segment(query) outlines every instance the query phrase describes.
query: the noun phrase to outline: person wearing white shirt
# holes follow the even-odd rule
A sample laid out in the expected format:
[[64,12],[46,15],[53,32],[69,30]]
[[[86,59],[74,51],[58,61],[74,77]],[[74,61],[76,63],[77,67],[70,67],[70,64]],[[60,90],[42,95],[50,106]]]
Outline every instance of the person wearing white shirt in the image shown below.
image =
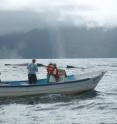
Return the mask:
[[35,65],[36,61],[34,58],[32,61],[32,63],[27,66],[28,72],[28,80],[30,84],[34,84],[38,81],[37,80],[36,72],[38,72],[38,68],[36,63]]

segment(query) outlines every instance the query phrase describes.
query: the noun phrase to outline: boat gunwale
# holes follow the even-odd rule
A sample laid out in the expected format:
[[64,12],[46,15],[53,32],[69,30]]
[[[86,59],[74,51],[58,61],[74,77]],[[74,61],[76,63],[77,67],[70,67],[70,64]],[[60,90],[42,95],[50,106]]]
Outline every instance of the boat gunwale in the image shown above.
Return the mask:
[[[50,86],[61,85],[65,85],[63,84],[67,85],[65,84],[78,83],[83,81],[87,81],[93,79],[94,80],[104,75],[102,74],[101,74],[97,76],[96,77],[83,79],[70,81],[63,82],[57,83],[59,82],[55,83],[50,83],[52,82],[45,84],[33,84],[29,85],[31,84],[27,85],[16,85],[18,86],[14,85],[0,85],[0,88],[20,88],[25,87],[23,88],[32,87],[39,87]],[[4,81],[3,84],[5,83]],[[8,83],[8,82],[7,81],[7,83]]]

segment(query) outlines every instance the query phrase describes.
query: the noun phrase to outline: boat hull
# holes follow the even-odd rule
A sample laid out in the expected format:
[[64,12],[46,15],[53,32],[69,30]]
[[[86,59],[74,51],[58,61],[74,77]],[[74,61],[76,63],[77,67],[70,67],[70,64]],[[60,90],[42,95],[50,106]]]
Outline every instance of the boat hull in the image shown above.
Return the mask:
[[27,96],[31,95],[46,94],[55,94],[57,93],[64,94],[62,93],[67,94],[71,94],[84,92],[89,90],[93,90],[97,85],[99,81],[100,81],[104,74],[105,73],[100,73],[100,75],[98,75],[92,78],[80,79],[82,80],[69,81],[61,83],[52,83],[40,85],[29,85],[15,86],[11,86],[7,85],[3,86],[0,86],[0,97],[19,96]]

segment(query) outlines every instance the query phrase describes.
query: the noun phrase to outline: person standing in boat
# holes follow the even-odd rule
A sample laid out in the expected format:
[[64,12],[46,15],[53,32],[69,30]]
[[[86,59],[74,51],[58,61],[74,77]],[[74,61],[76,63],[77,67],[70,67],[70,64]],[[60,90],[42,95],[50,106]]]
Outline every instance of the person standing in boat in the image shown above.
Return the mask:
[[32,63],[31,63],[27,66],[28,72],[28,80],[30,84],[34,84],[38,81],[37,80],[36,72],[38,72],[38,67],[36,63],[35,65],[36,61],[34,58],[32,61]]
[[49,83],[50,82],[54,82],[54,83],[58,81],[59,80],[59,76],[58,71],[56,64],[54,64],[50,63],[47,67],[47,73],[48,71],[47,76],[47,82]]
[[[51,63],[47,66],[47,81],[48,83],[51,82],[52,78],[51,76],[53,76],[53,71],[54,71],[54,65]],[[55,78],[54,79],[55,79]],[[55,81],[55,80],[54,80]],[[52,82],[53,82],[53,81]]]

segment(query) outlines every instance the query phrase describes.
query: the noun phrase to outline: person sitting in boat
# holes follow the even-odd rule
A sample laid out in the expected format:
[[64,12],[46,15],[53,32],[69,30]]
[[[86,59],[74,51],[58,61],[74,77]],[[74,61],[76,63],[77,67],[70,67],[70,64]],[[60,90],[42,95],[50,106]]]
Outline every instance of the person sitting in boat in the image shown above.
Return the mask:
[[47,82],[57,82],[59,80],[59,76],[58,71],[56,64],[54,64],[50,63],[47,68],[47,73],[48,71],[47,76]]
[[32,61],[32,63],[27,66],[28,72],[28,80],[30,84],[34,84],[38,81],[37,80],[36,72],[38,72],[38,68],[36,64],[35,65],[36,61],[34,58]]

